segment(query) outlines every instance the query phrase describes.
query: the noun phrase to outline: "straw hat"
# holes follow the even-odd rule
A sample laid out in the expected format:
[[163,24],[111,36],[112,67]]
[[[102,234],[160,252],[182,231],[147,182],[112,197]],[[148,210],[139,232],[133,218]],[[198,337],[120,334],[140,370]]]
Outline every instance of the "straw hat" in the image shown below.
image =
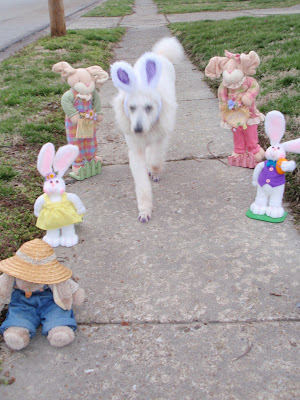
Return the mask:
[[0,271],[9,275],[32,283],[49,284],[56,284],[64,281],[68,279],[72,276],[72,271],[57,261],[55,253],[52,247],[41,239],[34,239],[23,244],[17,252],[15,256],[11,257],[0,262]]

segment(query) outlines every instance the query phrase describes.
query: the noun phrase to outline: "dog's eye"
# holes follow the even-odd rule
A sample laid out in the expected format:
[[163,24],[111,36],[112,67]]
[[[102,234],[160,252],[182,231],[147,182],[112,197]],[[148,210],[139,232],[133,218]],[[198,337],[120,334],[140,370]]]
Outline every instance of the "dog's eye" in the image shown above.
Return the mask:
[[134,112],[136,110],[136,106],[131,106],[129,107],[131,112]]
[[152,111],[153,107],[151,105],[147,105],[146,107],[145,105],[145,110],[147,114],[148,112],[148,114]]

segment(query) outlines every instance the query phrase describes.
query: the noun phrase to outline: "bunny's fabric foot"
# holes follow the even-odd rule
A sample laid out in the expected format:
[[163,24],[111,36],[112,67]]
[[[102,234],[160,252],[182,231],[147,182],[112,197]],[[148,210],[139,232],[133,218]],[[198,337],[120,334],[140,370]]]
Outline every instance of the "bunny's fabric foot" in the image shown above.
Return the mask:
[[62,227],[62,233],[60,239],[60,245],[66,247],[71,247],[76,245],[77,243],[78,245],[78,239],[79,241],[77,234],[75,233],[75,229],[74,225],[70,225],[68,226]]
[[98,160],[99,161],[102,163],[103,163],[103,161],[102,157],[98,156],[96,156],[93,158],[97,164]]
[[258,163],[255,159],[255,157],[253,154],[249,153],[239,154],[233,153],[233,155],[229,156],[228,159],[228,164],[232,166],[254,169],[255,167]]
[[72,165],[72,173],[73,171],[74,175],[78,175],[79,174],[79,170],[81,167],[82,166],[78,166]]
[[20,350],[24,348],[29,344],[30,338],[28,329],[21,327],[9,327],[4,331],[3,336],[7,346],[14,350]]
[[43,240],[47,243],[52,247],[54,248],[59,246],[60,244],[60,239],[59,235],[60,233],[59,229],[54,229],[56,230],[51,230],[47,231],[47,233],[43,238]]
[[256,163],[260,163],[263,159],[265,155],[265,151],[261,148],[260,149],[255,155],[254,153],[254,159]]
[[49,341],[50,345],[54,346],[55,347],[61,347],[65,346],[69,344],[73,341],[75,336],[73,331],[70,327],[66,326],[59,326],[52,328],[49,332],[47,338]]
[[250,209],[251,210],[253,214],[260,215],[264,215],[266,212],[267,206],[258,204],[254,202],[254,203],[251,204]]
[[268,206],[265,213],[266,213],[266,215],[272,218],[279,218],[283,217],[284,213],[285,213],[283,208],[280,206]]

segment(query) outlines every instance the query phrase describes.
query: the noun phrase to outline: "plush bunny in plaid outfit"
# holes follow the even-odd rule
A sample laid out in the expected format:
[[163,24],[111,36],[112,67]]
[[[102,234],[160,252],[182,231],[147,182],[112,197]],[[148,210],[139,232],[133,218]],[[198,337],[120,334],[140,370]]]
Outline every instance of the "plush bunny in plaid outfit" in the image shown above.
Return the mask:
[[[67,139],[69,144],[77,145],[79,149],[79,154],[72,166],[73,173],[77,176],[79,168],[84,166],[86,162],[90,162],[94,159],[96,162],[100,159],[96,156],[97,149],[96,128],[96,123],[102,121],[103,117],[101,110],[100,96],[97,90],[108,78],[108,74],[99,66],[92,66],[85,69],[81,68],[75,69],[66,62],[59,62],[52,67],[52,71],[61,74],[62,78],[66,79],[71,88],[62,96],[61,104],[66,115],[65,119],[65,123]],[[83,119],[91,126],[91,132],[87,135],[78,134],[78,125]]]

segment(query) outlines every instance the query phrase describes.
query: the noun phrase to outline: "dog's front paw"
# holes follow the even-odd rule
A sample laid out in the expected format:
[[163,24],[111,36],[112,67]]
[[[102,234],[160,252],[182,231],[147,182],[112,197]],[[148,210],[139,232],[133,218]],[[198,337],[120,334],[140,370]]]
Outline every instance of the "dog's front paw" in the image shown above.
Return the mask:
[[151,217],[151,213],[147,212],[140,212],[139,215],[139,221],[144,223],[150,221]]
[[160,173],[152,172],[154,171],[149,171],[149,175],[151,178],[153,182],[157,182],[160,181]]

